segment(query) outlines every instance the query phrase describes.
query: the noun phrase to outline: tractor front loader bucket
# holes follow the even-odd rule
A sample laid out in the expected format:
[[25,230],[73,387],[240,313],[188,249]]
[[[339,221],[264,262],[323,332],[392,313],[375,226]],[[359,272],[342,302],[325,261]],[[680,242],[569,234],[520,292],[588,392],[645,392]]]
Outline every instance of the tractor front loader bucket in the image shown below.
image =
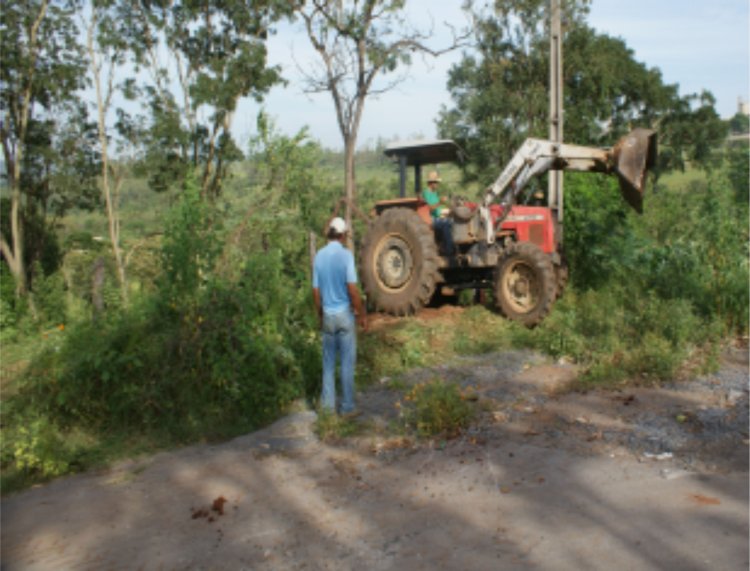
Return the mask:
[[656,161],[657,151],[657,137],[655,131],[642,128],[637,128],[619,140],[612,150],[613,169],[618,176],[620,184],[620,190],[623,197],[637,212],[642,213],[643,207],[643,194],[647,171],[653,167]]

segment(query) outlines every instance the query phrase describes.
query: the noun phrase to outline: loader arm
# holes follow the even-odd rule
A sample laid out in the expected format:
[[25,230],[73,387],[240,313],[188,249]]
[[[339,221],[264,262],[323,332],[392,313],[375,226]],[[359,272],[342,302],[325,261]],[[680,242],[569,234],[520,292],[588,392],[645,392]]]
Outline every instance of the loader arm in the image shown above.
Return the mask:
[[[583,171],[615,174],[619,177],[621,193],[626,201],[638,212],[642,212],[642,195],[647,172],[656,162],[656,135],[654,131],[639,128],[620,139],[612,149],[603,149],[572,145],[531,138],[526,140],[496,180],[487,190],[483,202],[482,215],[489,230],[491,226],[488,206],[498,199],[506,216],[520,193],[531,178],[544,174],[549,170]],[[490,231],[487,234],[489,242],[493,240],[494,232]]]

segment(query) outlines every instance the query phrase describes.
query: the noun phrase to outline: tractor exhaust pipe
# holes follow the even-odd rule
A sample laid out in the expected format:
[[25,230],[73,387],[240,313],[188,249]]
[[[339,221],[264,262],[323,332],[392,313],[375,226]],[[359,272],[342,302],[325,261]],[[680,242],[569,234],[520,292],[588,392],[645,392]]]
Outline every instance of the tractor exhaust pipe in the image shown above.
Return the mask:
[[637,128],[621,138],[612,150],[610,155],[611,165],[619,180],[621,193],[626,202],[632,206],[639,214],[643,212],[643,193],[645,185],[647,172],[655,165],[657,154],[657,136],[655,131],[642,128]]

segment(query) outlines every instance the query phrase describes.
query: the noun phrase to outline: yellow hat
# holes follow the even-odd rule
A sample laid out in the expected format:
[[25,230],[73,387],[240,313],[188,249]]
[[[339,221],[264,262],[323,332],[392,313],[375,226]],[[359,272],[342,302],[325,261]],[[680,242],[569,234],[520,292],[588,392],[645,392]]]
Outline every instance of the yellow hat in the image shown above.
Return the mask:
[[433,182],[441,182],[441,179],[437,171],[432,171],[428,174],[427,181],[428,183]]

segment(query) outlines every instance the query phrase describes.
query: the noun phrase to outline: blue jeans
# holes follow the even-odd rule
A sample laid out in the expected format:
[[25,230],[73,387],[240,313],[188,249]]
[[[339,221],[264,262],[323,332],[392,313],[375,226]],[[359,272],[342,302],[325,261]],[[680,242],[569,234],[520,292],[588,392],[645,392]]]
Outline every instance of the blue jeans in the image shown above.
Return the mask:
[[332,411],[336,409],[336,394],[335,375],[337,355],[340,359],[340,369],[342,393],[340,412],[344,414],[354,411],[354,375],[356,359],[356,328],[354,315],[349,309],[336,314],[323,316],[322,338],[323,352],[323,382],[321,400],[322,407]]
[[452,232],[452,220],[448,218],[438,218],[433,220],[433,228],[438,240],[438,243],[441,251],[444,255],[449,257],[454,255],[455,249]]

